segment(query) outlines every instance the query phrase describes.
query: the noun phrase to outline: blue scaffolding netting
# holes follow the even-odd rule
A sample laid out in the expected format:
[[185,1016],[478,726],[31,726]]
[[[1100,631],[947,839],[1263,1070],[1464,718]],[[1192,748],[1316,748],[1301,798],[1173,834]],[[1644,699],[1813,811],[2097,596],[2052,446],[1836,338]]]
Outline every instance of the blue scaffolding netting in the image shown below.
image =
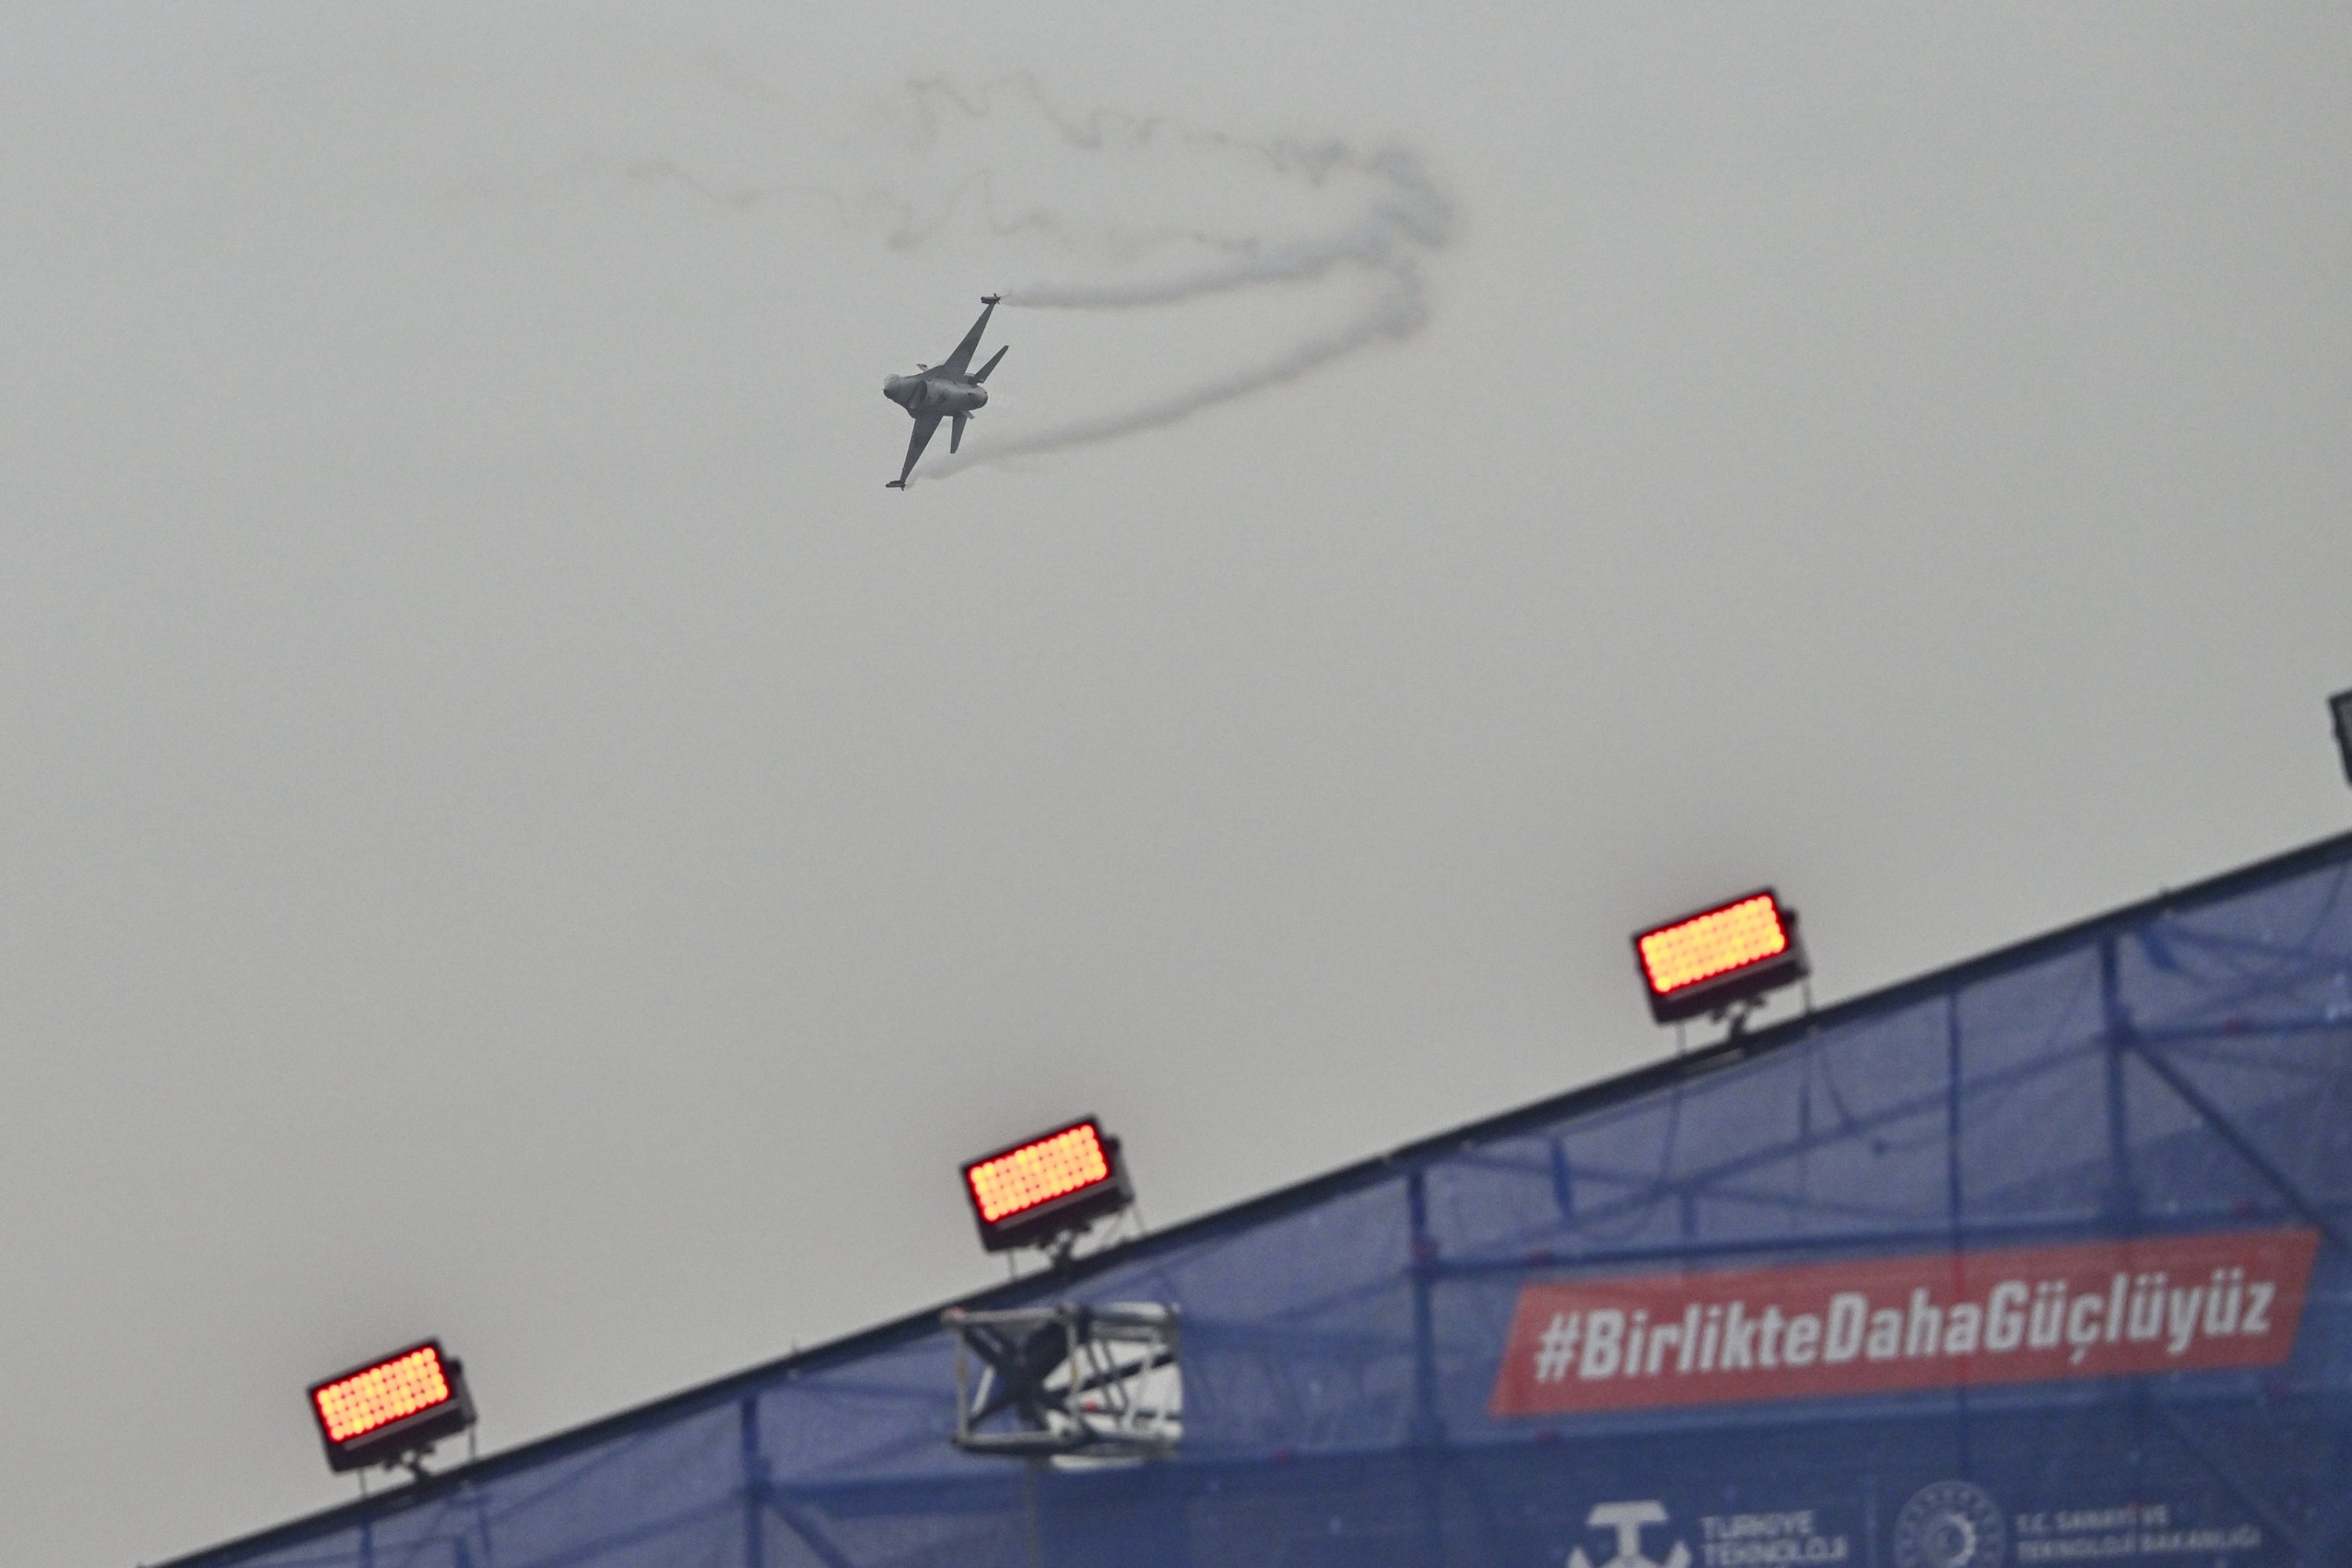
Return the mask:
[[1123,1463],[1010,1459],[957,1448],[956,1339],[931,1311],[179,1562],[177,1568],[1067,1568],[1105,1563],[1173,1568],[1708,1568],[1826,1563],[1951,1568],[2069,1562],[2327,1565],[2352,1561],[2352,835],[1805,1018],[1469,1128],[971,1299],[970,1308],[1159,1303],[1181,1321],[1181,1438],[1166,1456]]

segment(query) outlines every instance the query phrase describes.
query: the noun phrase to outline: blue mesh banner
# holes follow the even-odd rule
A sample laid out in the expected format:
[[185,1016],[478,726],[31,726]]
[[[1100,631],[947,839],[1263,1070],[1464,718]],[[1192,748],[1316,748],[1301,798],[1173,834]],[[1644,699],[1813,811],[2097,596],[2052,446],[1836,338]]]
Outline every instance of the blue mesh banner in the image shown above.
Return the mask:
[[2085,1562],[2335,1567],[2352,1562],[2352,840],[2342,841],[1438,1141],[987,1294],[971,1305],[1153,1302],[1181,1314],[1182,1439],[1168,1458],[1083,1465],[970,1455],[956,1448],[955,1342],[929,1314],[182,1563],[205,1568],[1727,1568],[1790,1564],[1964,1568]]

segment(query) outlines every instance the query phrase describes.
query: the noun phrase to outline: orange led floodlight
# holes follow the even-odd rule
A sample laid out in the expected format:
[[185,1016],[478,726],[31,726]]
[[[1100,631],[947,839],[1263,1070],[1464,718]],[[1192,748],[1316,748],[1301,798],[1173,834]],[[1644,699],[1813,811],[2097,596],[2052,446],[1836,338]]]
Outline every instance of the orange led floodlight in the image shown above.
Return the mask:
[[394,1461],[472,1425],[475,1415],[459,1363],[444,1356],[437,1342],[429,1341],[311,1386],[308,1394],[331,1468],[339,1471]]
[[1801,979],[1809,969],[1796,935],[1796,912],[1780,905],[1771,890],[1766,889],[1635,935],[1633,944],[1655,1020],[1664,1023],[1694,1016]]
[[995,1251],[1038,1244],[1129,1205],[1133,1194],[1119,1157],[1118,1140],[1104,1135],[1096,1121],[1088,1119],[1036,1137],[963,1166],[964,1184],[986,1249]]

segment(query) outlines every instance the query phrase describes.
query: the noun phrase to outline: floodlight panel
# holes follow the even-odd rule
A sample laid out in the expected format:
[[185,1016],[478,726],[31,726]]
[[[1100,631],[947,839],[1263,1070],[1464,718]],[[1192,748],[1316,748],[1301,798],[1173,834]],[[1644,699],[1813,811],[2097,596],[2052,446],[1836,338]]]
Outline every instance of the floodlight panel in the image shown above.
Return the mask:
[[1098,1126],[1088,1120],[965,1167],[964,1174],[982,1225],[992,1226],[1055,1200],[1113,1180],[1113,1168]]
[[2332,696],[2330,702],[2336,733],[2348,783],[2352,781],[2352,689]]
[[452,1403],[457,1397],[437,1344],[428,1342],[311,1389],[311,1400],[322,1430],[330,1444],[341,1445],[415,1415]]
[[1654,995],[1664,996],[1784,953],[1790,946],[1790,934],[1774,896],[1768,890],[1644,933],[1636,940],[1644,972]]

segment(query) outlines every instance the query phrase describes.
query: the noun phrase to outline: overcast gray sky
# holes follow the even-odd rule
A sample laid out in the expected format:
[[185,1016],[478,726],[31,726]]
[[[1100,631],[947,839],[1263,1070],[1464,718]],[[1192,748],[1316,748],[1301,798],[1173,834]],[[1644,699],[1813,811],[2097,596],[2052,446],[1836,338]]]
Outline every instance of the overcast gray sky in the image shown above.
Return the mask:
[[[983,6],[5,5],[0,73],[0,1491],[12,1563],[150,1561],[343,1500],[303,1415],[305,1382],[428,1332],[464,1355],[498,1448],[986,1283],[952,1163],[1076,1111],[1125,1135],[1150,1221],[1160,1225],[1654,1057],[1624,941],[1635,925],[1769,879],[1803,910],[1823,999],[1850,994],[2352,823],[2322,698],[2352,681],[2350,14],[2342,5],[1072,7],[996,0]],[[1296,275],[1142,309],[999,310],[1007,355],[958,472],[889,493],[908,430],[880,381],[948,353],[986,289],[1171,291],[1288,265]],[[1072,428],[1160,416],[1223,391],[1192,418],[1069,450],[984,460]]]

